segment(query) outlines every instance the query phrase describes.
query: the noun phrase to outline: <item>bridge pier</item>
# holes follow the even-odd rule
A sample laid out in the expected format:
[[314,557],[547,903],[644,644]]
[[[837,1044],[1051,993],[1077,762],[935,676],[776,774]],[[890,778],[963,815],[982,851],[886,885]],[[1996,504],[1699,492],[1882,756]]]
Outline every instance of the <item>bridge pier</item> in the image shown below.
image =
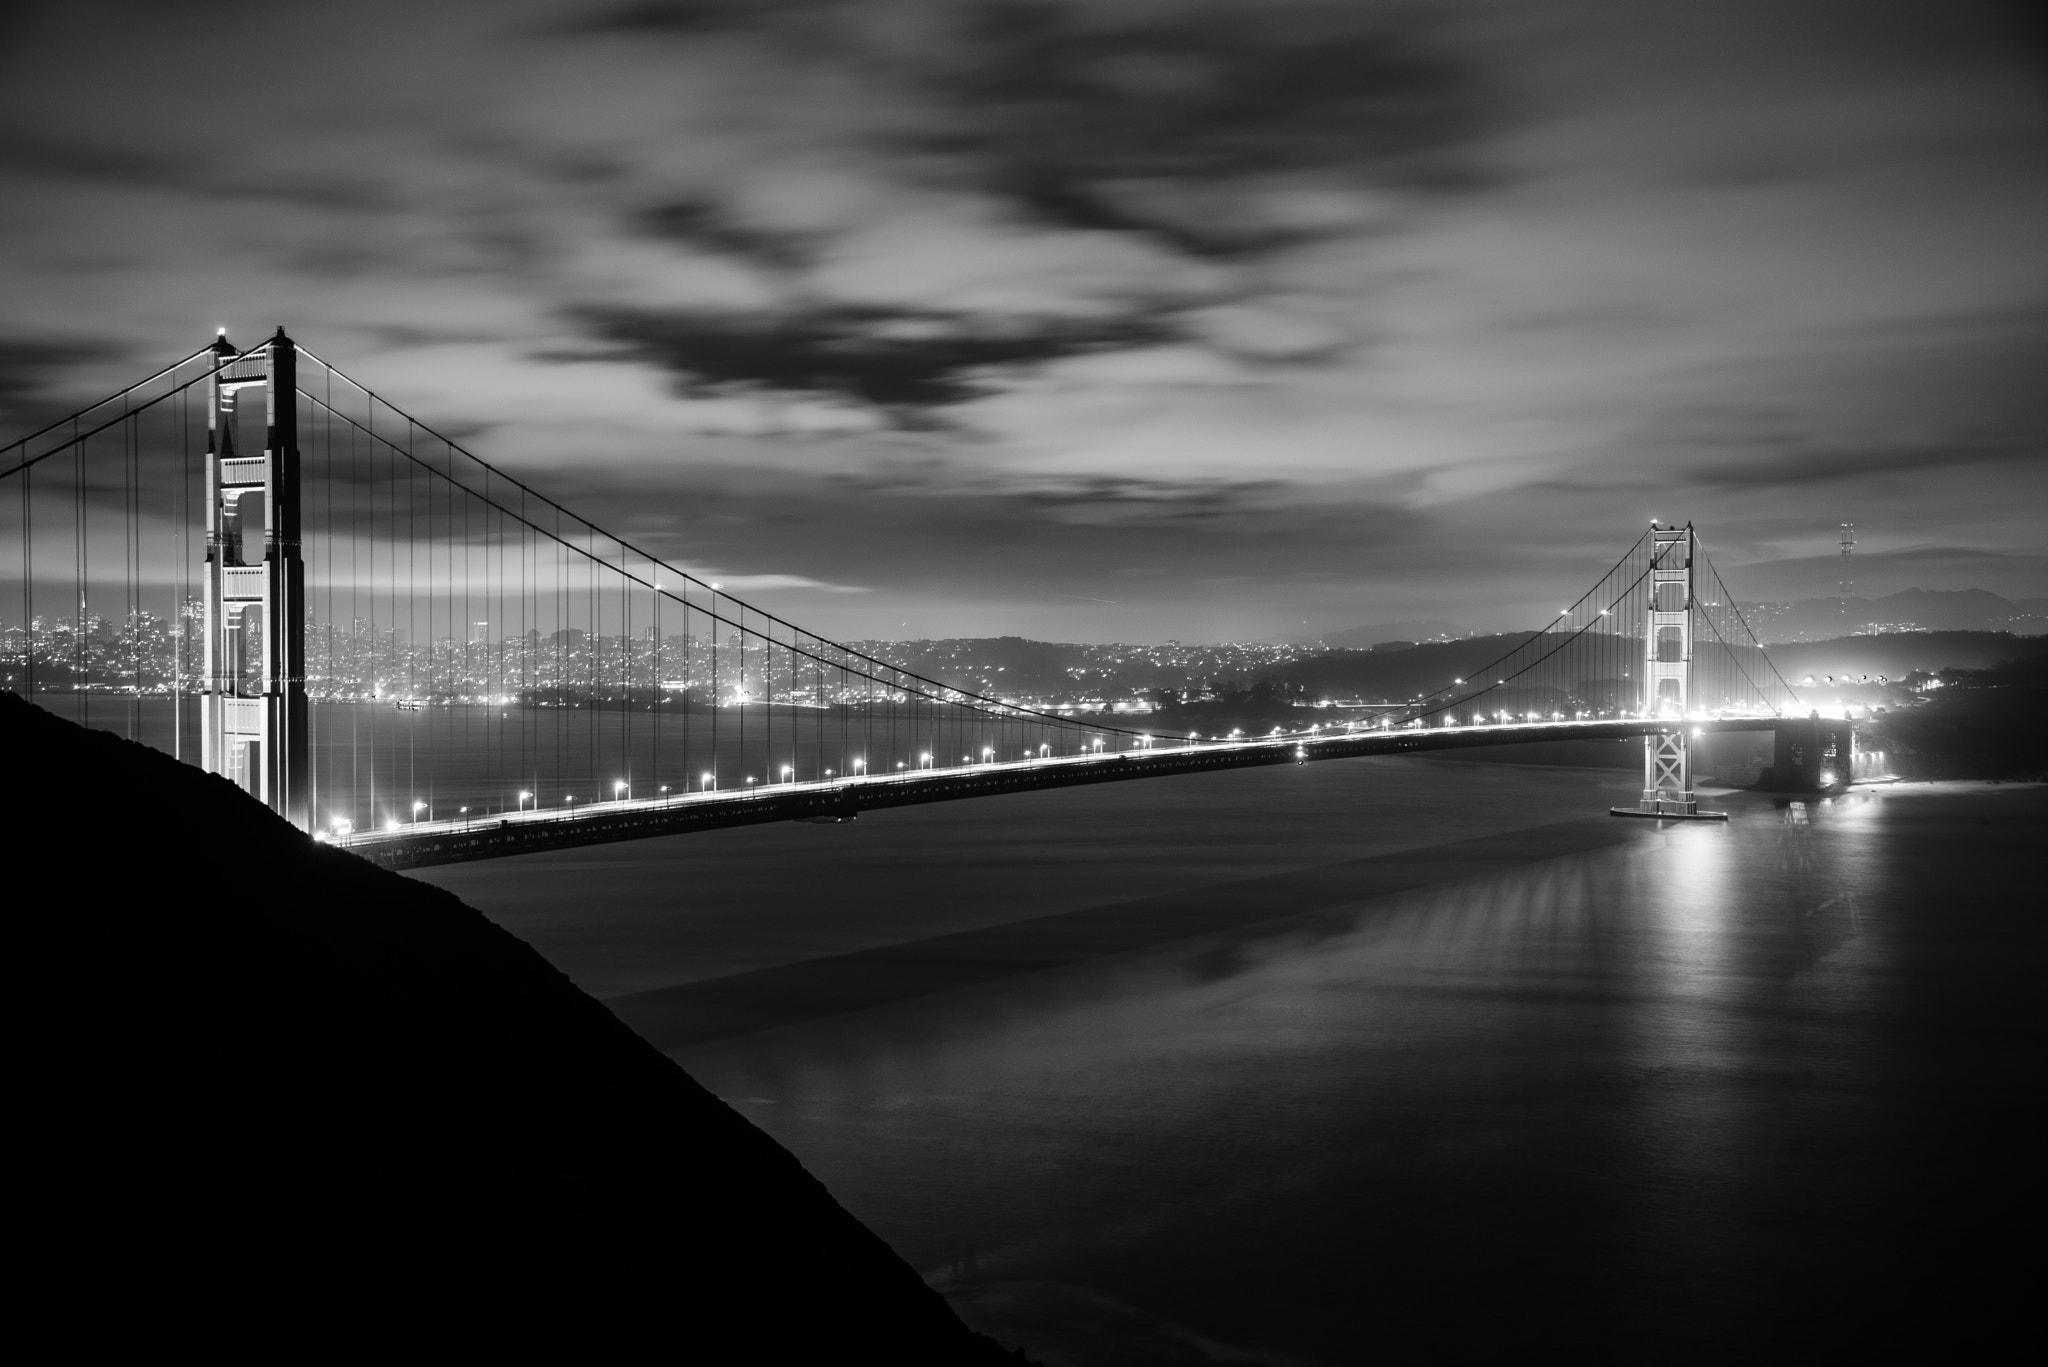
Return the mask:
[[1846,720],[1821,718],[1816,714],[1803,719],[1782,719],[1775,724],[1773,762],[1761,775],[1756,786],[1759,791],[1794,793],[1815,793],[1848,786],[1857,776],[1853,726]]

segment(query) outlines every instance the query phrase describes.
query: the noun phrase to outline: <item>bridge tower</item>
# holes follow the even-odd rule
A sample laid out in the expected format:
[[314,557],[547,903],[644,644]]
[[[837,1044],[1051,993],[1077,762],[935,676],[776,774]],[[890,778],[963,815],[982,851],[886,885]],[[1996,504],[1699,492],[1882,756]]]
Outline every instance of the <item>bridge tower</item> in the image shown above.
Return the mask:
[[1685,724],[1692,689],[1695,537],[1690,522],[1684,528],[1651,526],[1652,562],[1646,641],[1644,708],[1646,715],[1673,718],[1679,723],[1667,731],[1645,736],[1645,779],[1638,810],[1645,815],[1691,817],[1699,814],[1690,768],[1689,730]]
[[[296,347],[280,327],[266,343],[244,356],[222,335],[212,348],[220,364],[209,385],[208,424],[203,676],[200,687],[201,759],[205,770],[228,777],[305,831],[311,829],[308,706],[305,679],[305,599],[296,418]],[[263,449],[245,454],[238,444],[238,410],[246,390],[260,389],[265,403]]]

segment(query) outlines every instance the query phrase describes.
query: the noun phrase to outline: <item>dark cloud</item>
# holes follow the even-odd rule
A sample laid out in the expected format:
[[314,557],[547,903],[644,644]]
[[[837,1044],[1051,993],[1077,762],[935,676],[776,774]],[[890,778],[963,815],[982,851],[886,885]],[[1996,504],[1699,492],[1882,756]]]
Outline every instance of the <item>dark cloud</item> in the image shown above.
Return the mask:
[[317,168],[300,172],[255,172],[225,167],[202,156],[140,150],[81,139],[71,140],[20,135],[17,131],[0,144],[0,175],[28,173],[55,179],[92,182],[128,188],[160,189],[202,195],[216,199],[271,201],[325,211],[368,211],[390,208],[394,201],[366,174]]
[[799,235],[768,230],[744,222],[707,200],[684,198],[647,208],[634,217],[634,225],[645,234],[712,254],[733,258],[768,270],[784,272],[798,270],[812,260],[812,242]]
[[1231,3],[1133,7],[1084,6],[1041,0],[998,0],[965,9],[951,53],[928,77],[950,114],[944,128],[917,141],[956,158],[979,183],[1034,219],[1067,227],[1143,232],[1200,254],[1250,254],[1312,235],[1312,228],[1262,219],[1255,211],[1217,214],[1219,188],[1303,174],[1420,188],[1470,181],[1475,136],[1488,121],[1476,74],[1419,38],[1412,13],[1399,25],[1385,12],[1318,0],[1258,5]]
[[1877,475],[1953,468],[1977,464],[2040,460],[2047,452],[2039,441],[1976,439],[1959,439],[1936,443],[1856,449],[1793,450],[1693,470],[1686,482],[1696,487],[1750,490],[1785,489],[1843,481],[1866,480]]
[[580,33],[668,34],[691,35],[744,27],[757,22],[765,12],[793,7],[787,0],[777,4],[774,0],[639,0],[635,3],[607,7],[598,13],[576,19],[563,26],[564,31]]
[[1228,519],[1255,519],[1263,523],[1274,505],[1286,503],[1292,487],[1278,480],[1172,480],[1152,478],[1095,476],[1059,488],[1021,491],[1013,496],[1022,514],[1039,519],[1112,523],[1120,527],[1211,524]]
[[1125,315],[1103,319],[1005,318],[927,310],[855,306],[821,306],[770,314],[702,310],[650,312],[591,310],[580,316],[589,333],[612,346],[611,357],[652,362],[674,373],[683,392],[700,395],[763,392],[834,398],[880,411],[899,427],[933,426],[939,410],[969,401],[987,391],[987,372],[1172,340],[1177,334],[1165,318],[1151,315]]
[[[75,407],[61,400],[59,387],[72,369],[84,363],[106,361],[118,354],[116,349],[74,342],[51,342],[18,338],[0,340],[0,441],[10,441]],[[0,456],[0,465],[12,464],[15,455]]]

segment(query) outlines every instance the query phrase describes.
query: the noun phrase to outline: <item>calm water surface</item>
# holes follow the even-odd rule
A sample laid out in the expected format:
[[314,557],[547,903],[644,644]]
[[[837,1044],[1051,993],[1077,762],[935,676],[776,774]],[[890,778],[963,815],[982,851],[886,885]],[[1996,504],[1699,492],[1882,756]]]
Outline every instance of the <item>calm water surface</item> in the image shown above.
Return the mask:
[[763,827],[503,860],[424,873],[518,933],[785,1145],[979,1326],[1050,1364],[1458,1362],[1537,1352],[1610,1362],[1836,1356],[1924,1330],[1965,1338],[2004,1313],[2008,1264],[1978,1232],[2013,1203],[2011,1156],[2036,1066],[2031,1015],[2044,958],[2034,866],[2048,788],[1917,784],[1792,805],[1731,793],[1729,824],[1623,822],[1604,812],[1634,795],[1626,773],[1385,757],[1133,783],[872,814],[849,825]]

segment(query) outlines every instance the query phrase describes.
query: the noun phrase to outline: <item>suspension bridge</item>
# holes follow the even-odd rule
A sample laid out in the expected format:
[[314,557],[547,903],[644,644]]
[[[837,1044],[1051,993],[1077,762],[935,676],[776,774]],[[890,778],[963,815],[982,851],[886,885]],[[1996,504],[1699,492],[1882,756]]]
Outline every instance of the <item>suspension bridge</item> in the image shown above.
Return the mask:
[[[1851,737],[1798,718],[1796,694],[1772,666],[1690,525],[1653,524],[1553,620],[1503,640],[1499,659],[1371,719],[1221,736],[1151,734],[1118,719],[971,692],[810,632],[594,524],[399,408],[283,333],[244,350],[221,338],[145,379],[0,448],[0,554],[0,668],[5,687],[81,723],[119,731],[229,779],[309,834],[396,868],[770,820],[842,821],[865,809],[1232,767],[1567,738],[1645,740],[1643,796],[1621,815],[1702,818],[1691,773],[1691,739],[1720,730],[1776,730],[1779,781],[1812,788],[1848,779]],[[147,818],[148,794],[122,795]]]

